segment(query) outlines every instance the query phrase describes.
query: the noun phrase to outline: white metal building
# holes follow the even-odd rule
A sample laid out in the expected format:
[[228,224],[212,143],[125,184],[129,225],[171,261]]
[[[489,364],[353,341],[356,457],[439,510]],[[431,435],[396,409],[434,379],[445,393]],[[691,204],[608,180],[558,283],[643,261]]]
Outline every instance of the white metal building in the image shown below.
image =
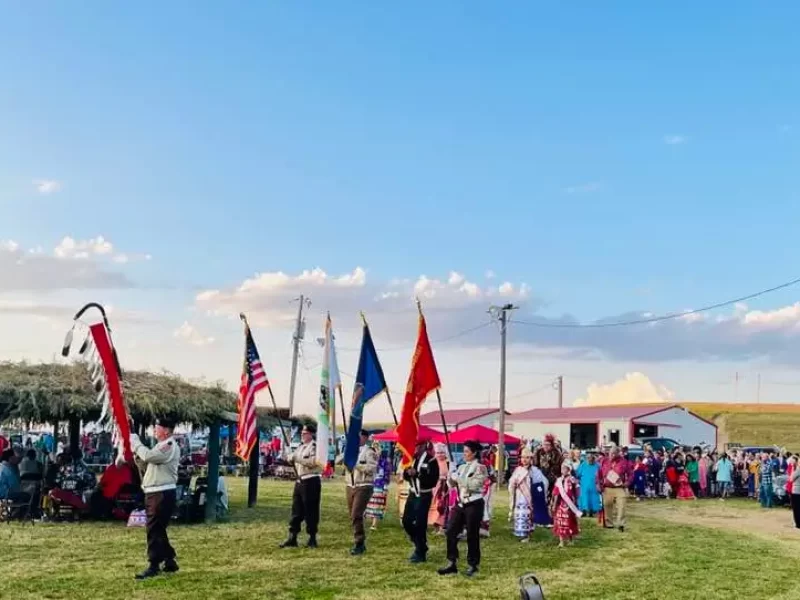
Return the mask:
[[[631,405],[536,409],[512,415],[506,419],[507,431],[516,436],[539,440],[549,433],[555,435],[564,446],[574,445],[580,448],[590,448],[613,442],[621,446],[632,444],[633,438],[648,437],[666,437],[687,445],[706,445],[717,447],[717,428],[715,424],[678,405],[647,404],[643,405]],[[492,425],[495,429],[498,425],[496,416]]]

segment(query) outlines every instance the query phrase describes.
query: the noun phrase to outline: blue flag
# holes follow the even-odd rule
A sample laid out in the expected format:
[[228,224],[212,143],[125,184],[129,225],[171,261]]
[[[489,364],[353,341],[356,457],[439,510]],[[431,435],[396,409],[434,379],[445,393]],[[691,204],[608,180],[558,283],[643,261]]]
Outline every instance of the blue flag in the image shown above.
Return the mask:
[[358,459],[359,445],[359,437],[363,422],[363,410],[366,404],[387,388],[384,376],[371,336],[369,328],[365,321],[363,329],[362,345],[354,389],[349,426],[347,431],[344,458],[344,463],[349,470],[353,470]]

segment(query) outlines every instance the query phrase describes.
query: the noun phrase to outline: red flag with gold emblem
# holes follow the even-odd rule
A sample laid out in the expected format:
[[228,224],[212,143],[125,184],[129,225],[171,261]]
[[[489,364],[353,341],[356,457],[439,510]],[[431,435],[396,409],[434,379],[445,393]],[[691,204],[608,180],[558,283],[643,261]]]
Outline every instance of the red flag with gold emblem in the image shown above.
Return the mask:
[[413,459],[419,428],[419,416],[421,408],[428,395],[441,387],[440,381],[429,340],[424,317],[420,311],[418,329],[418,336],[400,419],[399,423],[396,429],[398,439],[397,444],[402,453],[401,466],[405,468],[410,465]]

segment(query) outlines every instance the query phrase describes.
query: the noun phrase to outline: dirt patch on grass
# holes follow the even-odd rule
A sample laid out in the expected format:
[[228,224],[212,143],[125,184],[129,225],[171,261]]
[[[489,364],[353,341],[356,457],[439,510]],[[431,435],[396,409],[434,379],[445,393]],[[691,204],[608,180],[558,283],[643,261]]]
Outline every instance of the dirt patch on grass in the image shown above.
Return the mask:
[[800,554],[800,530],[794,527],[791,511],[785,508],[761,509],[737,506],[738,503],[724,502],[716,500],[676,501],[664,500],[629,504],[632,514],[640,517],[651,518],[682,524],[720,529],[749,534],[774,541],[778,540],[792,546]]

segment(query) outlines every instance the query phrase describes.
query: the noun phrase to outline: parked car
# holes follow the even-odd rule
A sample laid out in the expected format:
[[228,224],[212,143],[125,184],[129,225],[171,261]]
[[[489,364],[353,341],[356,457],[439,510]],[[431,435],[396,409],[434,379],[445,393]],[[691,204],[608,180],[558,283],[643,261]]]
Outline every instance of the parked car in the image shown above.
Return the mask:
[[[644,457],[644,451],[642,446],[637,444],[631,444],[626,446],[629,460],[634,460],[638,457]],[[602,451],[606,454],[608,454],[612,446],[608,444],[602,447]],[[591,451],[586,451],[585,454],[591,453],[596,454],[600,451],[596,450],[593,450]]]
[[635,438],[635,441],[642,446],[649,445],[655,453],[662,450],[668,453],[674,452],[677,449],[686,451],[690,451],[692,448],[683,445],[671,438],[659,437],[646,437],[644,438]]

